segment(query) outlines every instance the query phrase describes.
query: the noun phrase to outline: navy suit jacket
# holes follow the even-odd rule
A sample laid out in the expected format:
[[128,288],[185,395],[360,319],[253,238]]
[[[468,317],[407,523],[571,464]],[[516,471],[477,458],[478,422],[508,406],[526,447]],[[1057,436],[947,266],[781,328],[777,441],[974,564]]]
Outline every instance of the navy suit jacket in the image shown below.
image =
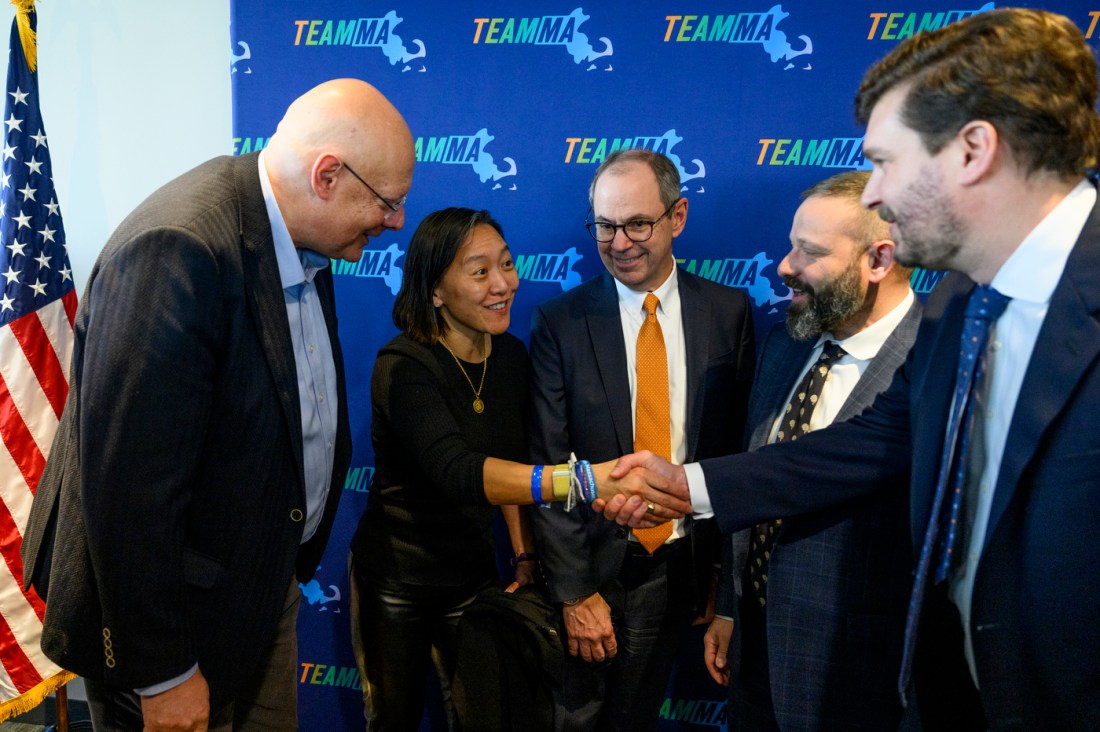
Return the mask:
[[214,708],[229,699],[255,673],[272,638],[295,573],[304,581],[313,574],[329,535],[350,457],[350,435],[330,269],[315,276],[335,358],[339,407],[332,479],[320,526],[308,542],[301,544],[305,505],[301,420],[295,361],[274,247],[259,180],[256,155],[215,158],[169,183],[144,201],[116,230],[96,262],[76,318],[69,398],[34,502],[23,547],[26,578],[48,599],[41,647],[59,665],[118,688],[140,688],[176,677],[197,661],[208,682]]
[[[1097,416],[1100,406],[1100,206],[1089,217],[1056,288],[1028,365],[1008,434],[987,532],[976,575],[970,621],[982,704],[992,729],[1100,729],[1100,546],[1100,441],[1097,436]],[[702,462],[708,483],[733,486],[710,495],[723,531],[733,531],[770,517],[793,515],[834,505],[885,487],[903,491],[907,474],[911,479],[910,526],[915,556],[929,519],[955,373],[965,305],[974,283],[963,275],[949,275],[929,296],[918,337],[903,368],[871,408],[855,419],[813,433],[792,444],[768,446],[752,454]],[[931,593],[918,638],[918,653],[930,655],[953,643],[958,661],[962,659],[958,624],[932,623],[941,593]],[[957,702],[957,689],[944,688],[945,668],[917,668],[916,683],[923,717]]]
[[[534,313],[530,348],[533,404],[530,437],[534,463],[556,464],[566,461],[571,451],[595,464],[633,452],[633,425],[625,346],[614,278],[605,273],[560,296],[541,304]],[[697,277],[681,269],[677,274],[686,351],[687,401],[685,430],[688,460],[731,453],[739,449],[755,354],[750,304],[743,292]],[[597,592],[614,597],[614,588],[627,548],[627,532],[586,508],[565,513],[560,503],[532,512],[539,550],[552,597],[557,601]],[[705,604],[718,551],[718,536],[712,521],[698,521],[690,531],[695,556],[697,603]]]
[[[895,685],[911,579],[905,491],[882,491],[820,512],[784,518],[769,561],[766,618],[766,632],[771,695],[776,718],[783,730],[849,728],[880,730],[898,726],[901,709]],[[814,349],[815,340],[795,341],[781,322],[772,329],[761,356],[749,409],[747,448],[754,451],[767,443],[775,421],[786,407],[789,394]],[[888,386],[916,337],[922,307],[916,300],[871,361],[834,419],[838,423],[859,414]],[[745,567],[749,542],[749,529],[735,532],[724,555],[719,612],[736,618],[731,650],[734,667],[731,684],[738,685],[737,662],[743,643],[737,603],[729,594]]]

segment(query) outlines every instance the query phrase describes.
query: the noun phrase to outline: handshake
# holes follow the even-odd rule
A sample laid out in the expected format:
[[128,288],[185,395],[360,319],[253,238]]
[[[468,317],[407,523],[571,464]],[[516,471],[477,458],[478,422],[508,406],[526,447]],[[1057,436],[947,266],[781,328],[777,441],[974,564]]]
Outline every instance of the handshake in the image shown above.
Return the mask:
[[606,518],[634,528],[655,526],[670,520],[680,518],[693,512],[684,468],[648,451],[641,451],[598,466],[598,497],[591,505],[594,511],[603,513]]

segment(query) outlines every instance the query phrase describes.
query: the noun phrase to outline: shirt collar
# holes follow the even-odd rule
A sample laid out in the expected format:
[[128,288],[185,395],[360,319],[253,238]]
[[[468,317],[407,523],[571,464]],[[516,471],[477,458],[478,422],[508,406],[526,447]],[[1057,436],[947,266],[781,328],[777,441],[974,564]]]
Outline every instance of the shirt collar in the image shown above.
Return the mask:
[[837,341],[847,354],[861,361],[869,361],[877,355],[882,346],[911,308],[915,298],[913,291],[909,289],[903,300],[884,316],[869,326],[843,340],[838,340],[828,331],[819,338],[818,345],[829,340]]
[[[648,292],[644,291],[634,291],[616,279],[615,284],[620,306],[630,312],[642,312],[644,299]],[[674,263],[670,274],[663,283],[651,292],[657,297],[661,304],[659,309],[664,310],[665,306],[673,292],[678,292],[676,288],[677,278],[677,268]]]
[[282,289],[287,289],[296,285],[311,282],[316,273],[329,265],[329,261],[324,256],[310,250],[295,247],[276,200],[264,162],[264,151],[258,157],[258,170],[265,206],[271,229]]
[[1049,301],[1061,277],[1070,254],[1097,200],[1096,188],[1084,178],[1025,238],[996,274],[991,284],[999,292],[1014,299],[1037,303],[1045,303]]

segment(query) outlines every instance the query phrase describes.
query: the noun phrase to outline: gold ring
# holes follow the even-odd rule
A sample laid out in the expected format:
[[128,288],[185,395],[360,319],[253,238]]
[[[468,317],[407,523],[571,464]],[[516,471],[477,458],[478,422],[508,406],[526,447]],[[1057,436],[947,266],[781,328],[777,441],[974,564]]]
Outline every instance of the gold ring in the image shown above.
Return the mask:
[[654,503],[650,502],[647,506],[647,513],[651,514],[655,514],[656,507]]

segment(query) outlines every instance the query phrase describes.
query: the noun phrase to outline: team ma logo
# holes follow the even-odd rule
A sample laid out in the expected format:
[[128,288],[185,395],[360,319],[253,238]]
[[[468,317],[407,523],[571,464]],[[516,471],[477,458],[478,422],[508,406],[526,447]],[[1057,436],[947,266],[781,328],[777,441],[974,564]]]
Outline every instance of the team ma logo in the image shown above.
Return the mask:
[[[344,19],[303,19],[291,21],[296,26],[294,46],[346,46],[362,48],[380,48],[392,66],[403,64],[402,72],[414,70],[409,62],[426,57],[425,44],[419,39],[411,40],[414,49],[407,48],[401,36],[394,33],[394,28],[404,21],[391,9],[385,16]],[[421,63],[418,71],[425,72],[427,67]]]
[[1094,11],[1096,10],[1087,12],[1090,20],[1087,30],[1085,32],[1085,38],[1091,40],[1096,32],[1098,23],[1100,19],[1100,11]]
[[[572,57],[575,64],[588,63],[587,70],[592,71],[598,68],[594,62],[601,58],[610,57],[613,53],[613,45],[609,38],[601,36],[598,40],[603,46],[599,50],[590,43],[588,35],[580,31],[580,26],[589,20],[590,16],[584,14],[582,8],[577,7],[568,15],[552,15],[522,18],[475,18],[474,44],[526,44],[548,46],[563,46]],[[603,70],[612,71],[612,66],[609,61]]]
[[775,304],[791,300],[792,294],[790,288],[783,285],[787,292],[781,295],[777,293],[768,277],[763,273],[774,263],[764,252],[760,252],[750,259],[742,258],[708,259],[696,260],[676,259],[686,271],[725,285],[745,290],[756,306],[770,308],[769,313],[776,311]]
[[382,279],[393,295],[397,294],[400,288],[403,271],[395,262],[406,254],[394,243],[384,250],[374,249],[364,249],[361,258],[356,262],[350,262],[343,260],[331,260],[333,274],[353,277]]
[[558,254],[554,253],[520,254],[515,257],[516,269],[521,280],[537,282],[558,283],[564,292],[582,283],[581,275],[575,271],[575,266],[583,257],[574,246],[565,252]]
[[830,138],[759,138],[758,142],[760,149],[756,162],[756,166],[780,166],[819,167],[833,169],[871,170],[872,166],[863,155],[863,138],[842,137]]
[[[798,35],[803,47],[795,48],[788,40],[787,33],[777,27],[789,16],[778,3],[765,12],[745,12],[726,15],[669,15],[665,17],[667,24],[664,42],[713,42],[761,45],[773,63],[785,62],[784,70],[795,68],[794,58],[812,55],[813,47],[811,38],[806,35]],[[800,62],[803,70],[810,70],[813,66],[808,61]]]
[[727,702],[723,700],[689,699],[674,699],[670,697],[666,697],[660,708],[657,716],[661,719],[701,726],[714,726],[725,730],[727,721]]
[[994,2],[988,2],[976,9],[953,10],[934,12],[873,12],[869,14],[871,25],[867,38],[869,40],[885,40],[890,41],[907,39],[920,32],[936,30],[947,25],[995,8]]
[[[517,172],[516,162],[512,157],[505,157],[501,160],[508,166],[502,169],[495,162],[493,155],[487,152],[485,148],[495,139],[484,127],[472,135],[453,135],[434,137],[417,137],[415,141],[416,162],[438,163],[470,166],[484,184],[492,180],[494,190],[502,188],[501,179],[515,176]],[[513,182],[509,190],[516,190],[516,186]]]
[[[332,594],[326,593],[315,576],[307,584],[299,583],[299,587],[303,597],[309,606],[318,606],[319,611],[324,612],[329,610],[328,603],[338,603],[332,606],[335,615],[341,612],[340,606],[341,594],[339,588],[330,584],[328,588]],[[319,566],[317,570],[319,574],[322,567]]]
[[915,293],[925,295],[931,292],[934,288],[946,275],[946,271],[927,270],[923,268],[918,267],[913,270],[910,280],[910,284]]
[[238,65],[251,59],[251,52],[249,44],[244,41],[238,41],[237,46],[241,48],[241,53],[237,54],[234,50],[231,50],[231,73],[235,74],[240,71],[246,74],[252,74],[251,66],[247,64],[238,69]]
[[[687,182],[705,177],[706,172],[704,162],[696,157],[690,161],[695,170],[688,170],[683,163],[681,157],[672,150],[685,138],[678,136],[675,129],[671,129],[659,136],[638,135],[633,137],[598,138],[594,137],[566,137],[567,146],[564,163],[600,164],[611,154],[622,149],[645,149],[665,155],[677,168],[681,177],[682,190],[687,190]],[[701,184],[696,193],[703,193],[704,189]]]

